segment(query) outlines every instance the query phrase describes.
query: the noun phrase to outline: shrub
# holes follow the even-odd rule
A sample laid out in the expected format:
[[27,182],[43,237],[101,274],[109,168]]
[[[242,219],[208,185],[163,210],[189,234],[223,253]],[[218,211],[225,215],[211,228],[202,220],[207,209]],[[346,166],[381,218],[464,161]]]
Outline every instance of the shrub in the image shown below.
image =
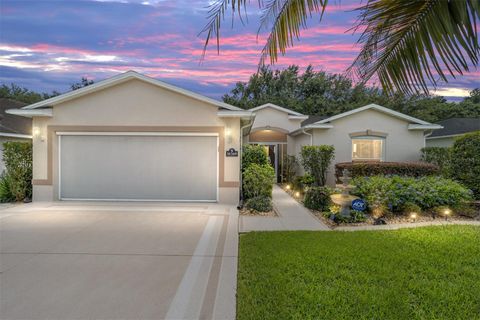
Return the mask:
[[271,198],[272,196],[272,191],[275,175],[274,169],[268,164],[260,165],[253,163],[252,162],[245,170],[243,174],[243,193],[245,199],[249,199],[261,196]]
[[314,186],[322,186],[326,184],[327,175],[327,171],[334,157],[334,147],[329,145],[321,145],[319,146],[303,146],[301,152],[301,161],[305,171],[314,177]]
[[283,182],[287,182],[288,183],[293,182],[293,180],[295,176],[298,163],[296,157],[293,155],[285,155],[283,158],[282,170]]
[[11,187],[10,176],[9,176],[4,173],[0,176],[0,202],[10,202],[15,201],[15,198],[11,191]]
[[[32,144],[29,142],[5,142],[3,145],[4,148],[3,153],[3,158],[6,169],[5,175],[8,182],[10,193],[15,201],[20,201],[26,198],[31,198],[32,192],[32,186],[31,182],[32,178]],[[5,181],[4,186],[5,188]]]
[[390,176],[374,176],[370,177],[358,177],[353,179],[352,183],[355,187],[352,193],[366,200],[369,207],[370,211],[381,210],[383,214],[387,210],[395,213],[401,212],[403,207],[408,203],[417,205],[423,210],[430,209],[439,206],[456,206],[471,200],[471,191],[467,189],[460,184],[452,180],[440,177],[432,176],[422,177],[416,178],[412,177]]
[[310,174],[306,174],[302,176],[297,176],[294,180],[293,185],[293,189],[299,191],[303,192],[306,188],[310,187],[314,183],[314,179]]
[[267,212],[272,210],[272,205],[271,198],[263,196],[258,196],[247,200],[245,204],[246,208],[257,211],[262,212]]
[[356,210],[351,210],[350,215],[350,220],[349,222],[353,223],[362,222],[366,221],[366,218],[364,212]]
[[421,159],[423,161],[438,166],[441,173],[448,178],[450,169],[451,163],[452,148],[446,147],[426,147],[421,149],[422,154]]
[[304,204],[307,208],[320,211],[324,211],[327,210],[330,204],[330,199],[331,189],[327,187],[312,187],[305,193]]
[[352,177],[359,177],[379,175],[394,175],[418,177],[429,175],[434,175],[439,173],[439,167],[433,164],[422,162],[344,162],[335,164],[335,174],[337,181],[341,181],[339,179],[342,175],[344,169],[347,169],[350,173]]
[[269,164],[268,156],[263,146],[247,144],[242,147],[242,170],[244,170],[252,164],[265,165]]
[[411,202],[407,202],[402,205],[402,212],[406,215],[413,213],[421,214],[422,210],[417,204]]
[[451,174],[454,179],[460,182],[473,191],[475,198],[480,200],[480,131],[466,134],[456,139],[452,149]]

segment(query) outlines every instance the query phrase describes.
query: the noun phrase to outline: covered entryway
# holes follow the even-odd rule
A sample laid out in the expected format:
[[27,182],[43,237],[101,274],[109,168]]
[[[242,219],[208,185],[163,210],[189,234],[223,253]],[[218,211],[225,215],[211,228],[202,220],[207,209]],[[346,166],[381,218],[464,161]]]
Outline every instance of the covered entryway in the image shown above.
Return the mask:
[[57,132],[58,137],[59,169],[59,199],[64,200],[152,200],[175,201],[218,201],[218,133],[138,132]]

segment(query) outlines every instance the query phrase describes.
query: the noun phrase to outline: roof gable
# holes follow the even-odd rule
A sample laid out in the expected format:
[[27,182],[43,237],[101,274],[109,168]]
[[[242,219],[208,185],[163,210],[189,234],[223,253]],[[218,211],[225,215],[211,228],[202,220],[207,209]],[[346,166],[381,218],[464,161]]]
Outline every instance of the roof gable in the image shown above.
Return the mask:
[[303,118],[304,116],[305,120],[308,116],[306,116],[300,113],[287,108],[282,107],[271,103],[268,103],[249,109],[249,111],[253,112],[261,110],[266,108],[270,108],[286,113],[290,116],[300,117]]
[[85,87],[36,103],[27,106],[21,109],[33,109],[51,106],[71,100],[98,91],[123,83],[130,80],[135,79],[157,86],[164,89],[184,95],[189,97],[215,106],[221,108],[234,111],[245,111],[242,109],[220,101],[186,90],[136,72],[134,71],[128,71],[123,73]]
[[423,125],[431,125],[431,123],[412,117],[407,115],[376,104],[370,104],[365,106],[348,111],[334,116],[323,119],[314,123],[315,124],[323,124],[331,122],[335,120],[349,116],[360,112],[372,109],[392,116],[398,118],[402,119],[414,124]]

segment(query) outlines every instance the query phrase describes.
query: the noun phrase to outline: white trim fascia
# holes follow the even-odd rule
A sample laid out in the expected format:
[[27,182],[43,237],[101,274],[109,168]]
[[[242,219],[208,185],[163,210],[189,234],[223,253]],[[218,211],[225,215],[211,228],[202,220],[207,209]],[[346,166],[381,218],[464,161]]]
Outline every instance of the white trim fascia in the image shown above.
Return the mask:
[[268,107],[290,114],[288,115],[299,116],[306,116],[300,113],[283,107],[271,103],[267,103],[248,110],[252,111],[257,111]]
[[0,132],[0,137],[8,137],[17,138],[28,139],[32,139],[32,135],[22,134],[6,133]]
[[151,84],[189,97],[212,105],[230,110],[238,111],[242,111],[243,109],[228,104],[193,92],[182,88],[177,87],[159,80],[149,77],[131,70],[96,83],[70,92],[23,107],[22,109],[35,109],[41,107],[49,106],[65,102],[82,96],[94,92],[134,79],[137,79]]
[[435,124],[424,124],[426,125],[420,124],[409,124],[408,126],[408,130],[430,130],[443,129],[443,126]]
[[288,119],[293,120],[304,120],[308,119],[308,116],[304,115],[300,116],[294,115],[290,115],[289,117],[288,115]]
[[436,139],[447,138],[451,138],[459,136],[461,136],[468,133],[467,131],[466,133],[456,134],[451,135],[437,136],[432,137],[428,136],[425,137],[426,140]]
[[53,116],[53,112],[52,108],[36,109],[35,110],[25,109],[21,108],[23,109],[7,109],[5,112],[8,114],[16,115],[26,117],[51,117]]
[[294,136],[295,136],[302,133],[306,130],[317,129],[330,129],[334,127],[332,124],[320,124],[314,123],[316,124],[310,124],[295,130],[289,133],[289,135]]
[[61,136],[65,135],[66,136],[207,136],[218,137],[219,135],[218,133],[198,132],[109,132],[111,131],[105,132],[90,132],[84,131],[86,132],[77,131],[79,132],[56,132],[56,135]]
[[381,112],[386,113],[391,115],[417,124],[426,125],[432,125],[431,123],[409,116],[404,114],[376,104],[370,104],[365,106],[348,111],[316,122],[315,124],[320,124],[329,122],[360,112],[371,109],[374,109]]
[[252,112],[247,110],[240,111],[226,110],[219,110],[221,111],[217,111],[217,116],[223,118],[232,118],[237,117],[246,118],[250,118],[255,116],[255,113]]

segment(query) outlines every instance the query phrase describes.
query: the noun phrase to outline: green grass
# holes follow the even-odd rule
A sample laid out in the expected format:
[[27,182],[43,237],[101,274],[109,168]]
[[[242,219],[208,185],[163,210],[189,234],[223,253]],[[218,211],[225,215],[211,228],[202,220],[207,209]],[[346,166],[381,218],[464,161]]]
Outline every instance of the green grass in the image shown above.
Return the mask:
[[238,282],[237,319],[469,319],[480,319],[480,228],[471,226],[445,226],[387,231],[330,232],[260,232],[241,235],[240,240]]

